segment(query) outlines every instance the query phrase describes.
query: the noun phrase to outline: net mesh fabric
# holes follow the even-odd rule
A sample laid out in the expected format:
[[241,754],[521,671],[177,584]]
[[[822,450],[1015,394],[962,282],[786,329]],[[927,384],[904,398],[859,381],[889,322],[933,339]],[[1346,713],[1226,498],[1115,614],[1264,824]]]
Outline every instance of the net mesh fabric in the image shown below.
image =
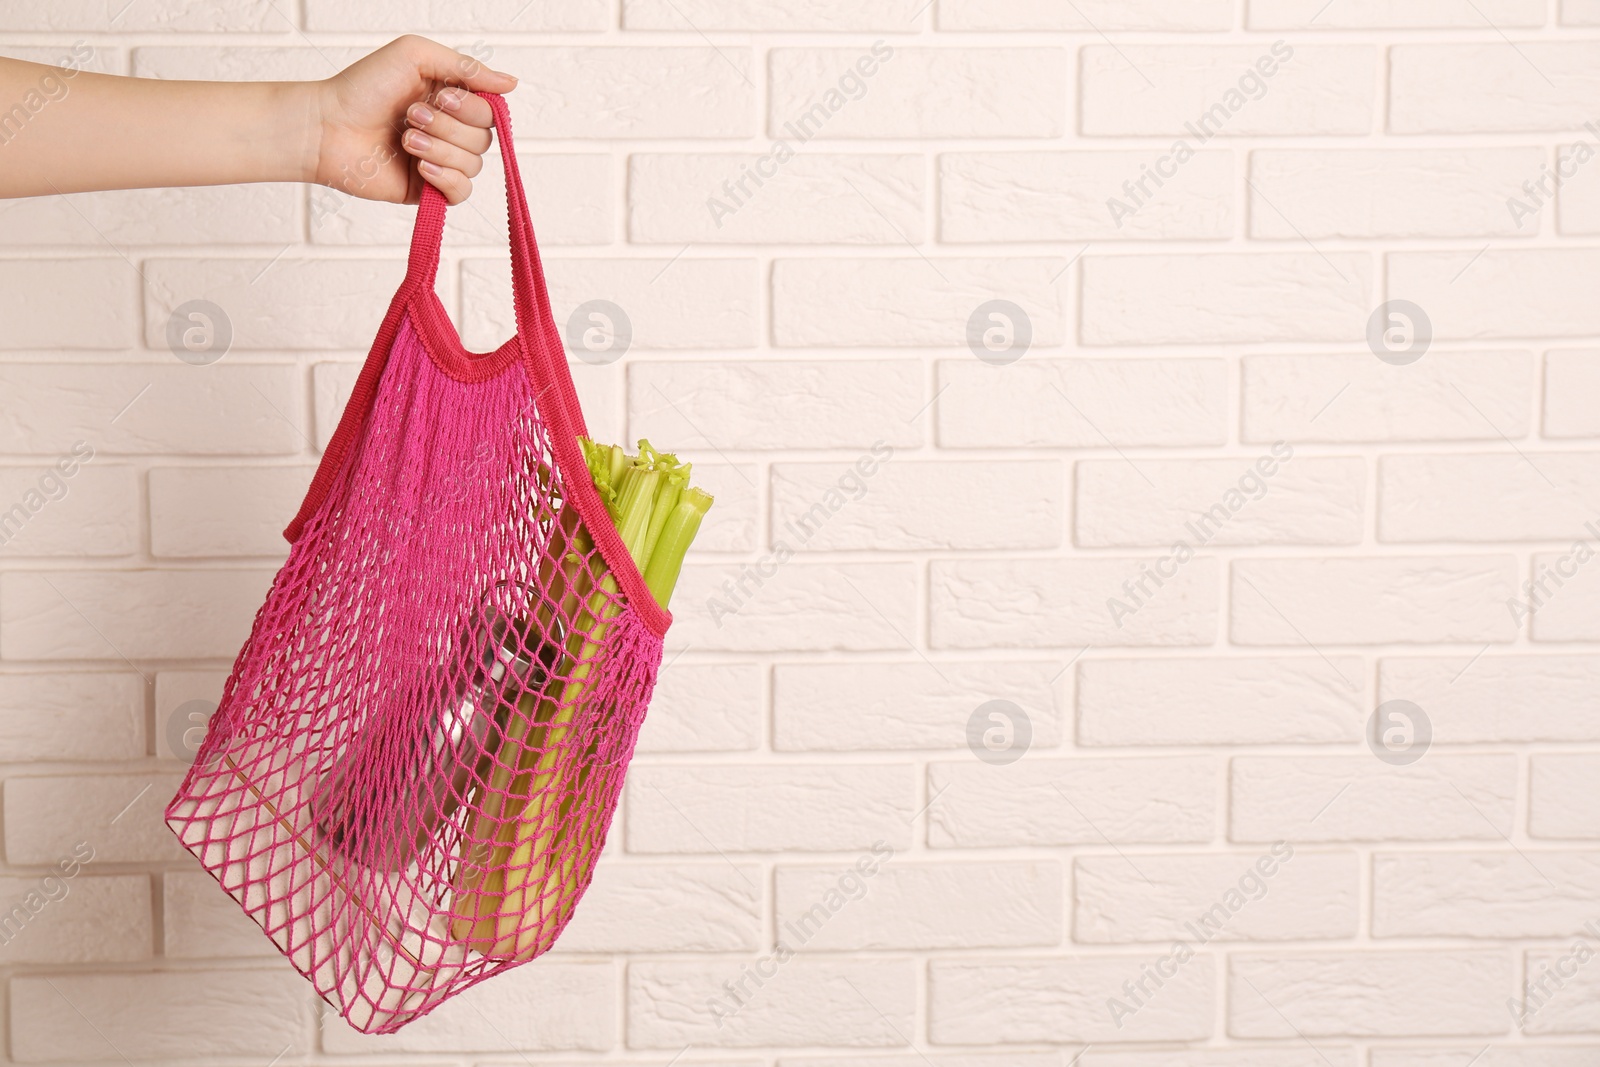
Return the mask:
[[554,450],[553,392],[515,360],[487,380],[460,381],[431,358],[408,313],[401,314],[359,436],[303,526],[254,623],[193,766],[167,810],[168,824],[219,883],[353,1027],[368,1033],[392,1032],[467,986],[549,950],[589,883],[609,826],[661,658],[661,643],[607,569],[573,501]]

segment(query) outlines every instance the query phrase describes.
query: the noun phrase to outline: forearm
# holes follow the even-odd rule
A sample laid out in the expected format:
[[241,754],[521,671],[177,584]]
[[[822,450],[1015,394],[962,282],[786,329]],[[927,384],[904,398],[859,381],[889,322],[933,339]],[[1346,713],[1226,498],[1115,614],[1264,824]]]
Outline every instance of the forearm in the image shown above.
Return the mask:
[[318,82],[209,82],[122,78],[0,58],[0,198],[102,189],[206,185],[267,181],[313,181],[316,175],[319,147]]

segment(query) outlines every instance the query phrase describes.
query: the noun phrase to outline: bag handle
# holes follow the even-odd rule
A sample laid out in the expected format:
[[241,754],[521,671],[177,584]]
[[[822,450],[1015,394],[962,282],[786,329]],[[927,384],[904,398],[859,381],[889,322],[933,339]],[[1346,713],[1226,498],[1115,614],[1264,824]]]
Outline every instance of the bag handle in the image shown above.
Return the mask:
[[[503,161],[513,273],[513,284],[519,334],[529,333],[536,323],[531,313],[539,310],[525,306],[524,294],[537,291],[540,305],[548,312],[548,303],[528,206],[513,146],[510,113],[503,96],[481,91],[476,94],[486,100],[492,109],[496,143]],[[407,282],[419,287],[430,288],[434,285],[439,264],[445,218],[449,205],[443,194],[432,184],[424,181],[409,252]]]
[[[493,111],[496,138],[504,164],[517,337],[501,348],[519,348],[550,434],[551,446],[567,492],[607,566],[636,613],[651,632],[661,636],[671,624],[671,614],[656,602],[600,497],[576,439],[588,435],[559,330],[551,310],[546,282],[513,145],[509,109],[502,95],[479,91]],[[448,202],[432,184],[424,183],[410,249],[407,274],[402,290],[410,307],[424,314],[440,310],[434,290]]]
[[336,474],[362,430],[392,345],[407,317],[415,328],[441,340],[441,347],[427,349],[435,362],[464,380],[478,380],[503,370],[510,360],[522,357],[542,402],[554,392],[561,398],[548,404],[574,434],[587,432],[572,386],[559,334],[555,331],[525,195],[513,150],[509,110],[500,94],[478,92],[490,105],[505,173],[517,334],[494,353],[475,359],[464,348],[434,290],[448,202],[436,188],[424,181],[412,234],[406,275],[394,294],[338,424],[329,441],[301,508],[284,532],[285,539],[295,542],[330,490]]
[[[478,95],[491,105],[496,139],[504,170],[512,269],[512,289],[518,337],[522,340],[525,358],[539,365],[549,383],[565,394],[562,403],[567,409],[569,428],[584,436],[588,432],[572,388],[559,329],[554,322],[529,208],[514,149],[509,109],[503,96],[479,90]],[[448,203],[443,194],[430,183],[424,182],[411,242],[405,286],[415,293],[434,293]]]

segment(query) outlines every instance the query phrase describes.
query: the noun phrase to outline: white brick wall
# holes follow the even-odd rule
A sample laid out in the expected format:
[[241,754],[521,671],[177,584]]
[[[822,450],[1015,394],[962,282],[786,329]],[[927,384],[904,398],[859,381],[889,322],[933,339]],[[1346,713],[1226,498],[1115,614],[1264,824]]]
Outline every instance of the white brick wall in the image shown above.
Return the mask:
[[[0,53],[50,62],[85,41],[90,69],[173,78],[317,78],[401,32],[429,33],[517,74],[517,145],[560,323],[587,300],[610,299],[630,316],[632,345],[617,363],[573,365],[590,424],[602,436],[678,448],[719,498],[677,595],[666,670],[594,888],[553,956],[473,989],[392,1039],[355,1036],[333,1018],[159,823],[192,701],[213,700],[285,546],[281,539],[402,270],[412,211],[289,186],[130,191],[0,203],[0,1063],[455,1067],[1590,1067],[1600,1062],[1600,963],[1572,956],[1578,941],[1600,956],[1600,161],[1600,2],[1589,0],[439,0],[55,0],[0,5]],[[471,347],[496,345],[512,327],[501,180],[491,159],[468,206],[452,212],[438,289]],[[203,367],[168,351],[169,314],[199,298],[226,312],[232,347]],[[1417,360],[1382,344],[1384,300],[1420,305],[1430,343]],[[1369,716],[1392,700],[1421,708],[1382,745],[1370,744]],[[93,853],[71,879],[49,881],[78,847]]]

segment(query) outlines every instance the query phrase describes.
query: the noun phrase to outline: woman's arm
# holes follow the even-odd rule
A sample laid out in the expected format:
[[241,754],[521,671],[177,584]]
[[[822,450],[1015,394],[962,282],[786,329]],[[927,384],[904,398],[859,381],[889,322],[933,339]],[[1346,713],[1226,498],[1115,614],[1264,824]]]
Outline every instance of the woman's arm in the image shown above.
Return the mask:
[[435,42],[406,35],[321,82],[198,82],[119,77],[0,58],[0,198],[104,189],[224,184],[265,181],[317,182],[369,200],[415,203],[424,179],[439,188],[451,204],[465,199],[491,141],[492,111],[471,89],[503,93],[514,89],[517,80]]

